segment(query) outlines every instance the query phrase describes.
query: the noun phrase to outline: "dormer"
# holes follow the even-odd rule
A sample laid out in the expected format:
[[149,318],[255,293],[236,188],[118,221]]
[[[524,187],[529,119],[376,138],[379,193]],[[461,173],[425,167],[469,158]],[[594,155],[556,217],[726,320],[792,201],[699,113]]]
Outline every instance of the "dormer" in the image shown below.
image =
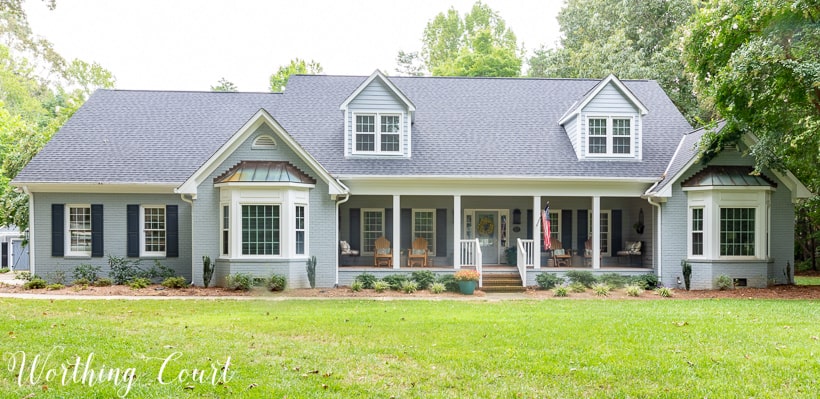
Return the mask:
[[629,89],[615,75],[609,75],[589,91],[566,112],[559,121],[567,133],[579,160],[642,160],[642,117],[648,113],[647,109]]
[[345,156],[354,158],[389,157],[409,158],[411,154],[411,135],[412,119],[415,107],[406,95],[393,84],[387,76],[376,69],[339,107],[344,112]]

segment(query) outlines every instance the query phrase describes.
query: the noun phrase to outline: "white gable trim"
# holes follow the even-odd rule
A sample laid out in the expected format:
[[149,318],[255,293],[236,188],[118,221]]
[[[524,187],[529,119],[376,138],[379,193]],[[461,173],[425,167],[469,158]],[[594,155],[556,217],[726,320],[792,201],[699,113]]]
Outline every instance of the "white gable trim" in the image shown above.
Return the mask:
[[378,79],[388,87],[405,105],[410,113],[415,111],[415,106],[409,98],[390,81],[388,77],[384,75],[381,71],[376,70],[344,101],[340,107],[340,110],[347,110],[349,104],[367,87],[376,79]]
[[348,190],[337,182],[323,166],[300,145],[293,138],[267,111],[261,109],[252,117],[200,167],[181,185],[173,191],[180,194],[188,194],[196,198],[198,186],[220,165],[259,127],[263,124],[267,124],[281,139],[285,144],[289,145],[298,156],[311,167],[328,186],[330,195],[346,194]]
[[580,104],[576,103],[571,107],[572,111],[562,116],[558,123],[562,125],[575,116],[579,115],[589,102],[597,96],[608,84],[613,83],[620,92],[624,94],[629,101],[639,110],[640,115],[646,115],[649,111],[636,96],[615,76],[611,74],[610,75],[597,84],[582,100]]

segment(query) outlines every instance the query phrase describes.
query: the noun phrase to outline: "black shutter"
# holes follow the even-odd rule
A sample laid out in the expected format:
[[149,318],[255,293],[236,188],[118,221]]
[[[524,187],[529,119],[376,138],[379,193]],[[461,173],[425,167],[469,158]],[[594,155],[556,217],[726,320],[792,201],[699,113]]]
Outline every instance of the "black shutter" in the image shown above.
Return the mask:
[[139,205],[127,205],[127,257],[139,257]]
[[103,213],[103,204],[91,204],[91,257],[103,257],[104,255]]
[[352,249],[362,251],[360,239],[361,235],[360,225],[361,221],[361,210],[358,208],[350,208],[349,211],[349,243]]
[[65,241],[64,236],[64,204],[52,204],[52,256],[59,257],[64,256],[64,245]]
[[178,205],[166,205],[166,257],[179,257],[178,238]]
[[385,227],[385,238],[391,242],[391,251],[393,244],[393,227],[392,208],[386,208],[384,213],[385,217],[384,225]]
[[611,211],[612,219],[612,232],[610,242],[610,253],[613,255],[620,251],[622,247],[622,212],[619,208]]
[[401,208],[400,211],[401,235],[400,245],[402,249],[407,249],[411,248],[414,237],[412,237],[412,210],[408,208]]
[[562,210],[561,223],[561,240],[564,248],[572,248],[572,210]]
[[442,208],[440,209],[436,209],[436,256],[447,256],[448,248],[447,225],[448,227],[447,218],[447,209]]
[[577,210],[577,216],[578,218],[577,223],[578,229],[576,237],[577,237],[576,248],[578,252],[583,255],[585,248],[585,243],[588,238],[588,210],[584,209]]
[[533,212],[532,208],[527,210],[526,223],[526,238],[530,240],[533,239]]

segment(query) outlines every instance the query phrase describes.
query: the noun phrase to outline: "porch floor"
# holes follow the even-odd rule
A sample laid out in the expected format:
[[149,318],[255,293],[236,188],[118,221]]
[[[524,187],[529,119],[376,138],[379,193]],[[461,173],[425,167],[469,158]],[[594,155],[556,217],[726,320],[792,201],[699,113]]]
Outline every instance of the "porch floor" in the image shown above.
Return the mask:
[[[625,265],[621,266],[615,265],[604,265],[599,269],[594,269],[589,266],[580,266],[575,265],[567,267],[565,266],[560,267],[544,266],[537,270],[554,272],[577,270],[581,270],[610,272],[624,272],[651,271],[652,267],[645,267],[630,265]],[[379,270],[380,271],[396,271],[411,272],[417,270],[429,270],[435,272],[445,272],[454,270],[454,265],[438,265],[430,267],[409,267],[403,266],[397,269],[385,267],[377,267],[370,265],[362,265],[358,266],[339,266],[340,271],[362,272]],[[494,272],[505,273],[513,272],[518,269],[514,266],[502,264],[500,265],[483,265],[482,271],[492,273]],[[533,266],[526,269],[532,271],[536,270]],[[470,265],[463,268],[473,268]]]

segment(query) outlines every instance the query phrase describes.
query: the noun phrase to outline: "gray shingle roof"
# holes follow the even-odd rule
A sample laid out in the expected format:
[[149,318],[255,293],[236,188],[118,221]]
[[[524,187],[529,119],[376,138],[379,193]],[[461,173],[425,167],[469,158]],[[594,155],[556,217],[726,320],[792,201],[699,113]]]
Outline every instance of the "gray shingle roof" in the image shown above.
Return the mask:
[[[670,161],[668,168],[663,177],[663,180],[648,191],[650,194],[659,192],[668,185],[672,183],[674,178],[698,155],[697,145],[704,134],[708,132],[708,128],[699,128],[699,129],[689,132],[683,136],[680,143],[680,148]],[[719,132],[725,125],[725,121],[720,121],[715,128]]]
[[390,77],[391,81],[416,104],[412,136],[412,159],[349,159],[344,157],[344,121],[339,106],[366,78],[345,76],[297,76],[291,77],[285,94],[139,91],[100,90],[93,95],[16,178],[17,182],[99,182],[182,183],[261,108],[266,110],[321,164],[333,175],[451,175],[617,177],[658,179],[665,170],[682,135],[692,129],[655,81],[623,81],[629,89],[650,110],[643,120],[643,161],[578,161],[566,134],[557,121],[573,103],[597,84],[599,80],[498,78],[448,78]]

